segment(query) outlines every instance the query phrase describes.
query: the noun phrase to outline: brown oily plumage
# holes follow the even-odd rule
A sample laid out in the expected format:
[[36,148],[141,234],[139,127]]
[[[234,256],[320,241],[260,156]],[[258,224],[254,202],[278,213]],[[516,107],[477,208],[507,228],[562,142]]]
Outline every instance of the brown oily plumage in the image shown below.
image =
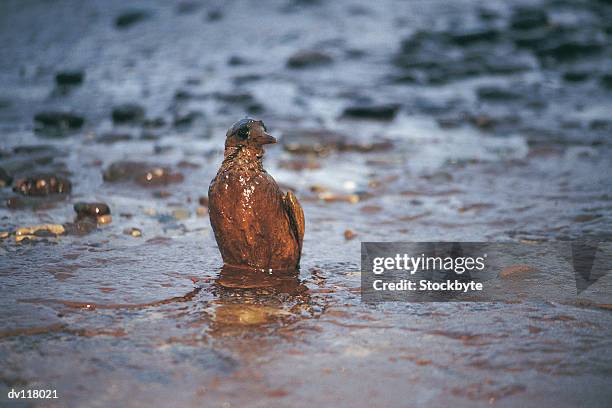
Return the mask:
[[236,122],[228,131],[226,137],[224,159],[216,176],[211,183],[208,191],[210,220],[216,240],[225,265],[268,270],[298,270],[304,234],[304,212],[292,191],[284,195],[275,181],[263,168],[262,159],[264,154],[263,145],[277,142],[275,138],[268,134],[262,121],[247,118]]

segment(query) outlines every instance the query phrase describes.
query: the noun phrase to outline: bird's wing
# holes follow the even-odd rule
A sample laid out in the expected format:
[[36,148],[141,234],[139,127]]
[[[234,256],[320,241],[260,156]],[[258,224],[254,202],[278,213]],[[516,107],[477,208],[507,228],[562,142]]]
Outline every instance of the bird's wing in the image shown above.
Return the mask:
[[305,228],[305,222],[303,210],[296,197],[291,191],[288,191],[284,199],[285,205],[290,222],[291,227],[294,234],[296,238],[300,252],[301,253],[304,234]]

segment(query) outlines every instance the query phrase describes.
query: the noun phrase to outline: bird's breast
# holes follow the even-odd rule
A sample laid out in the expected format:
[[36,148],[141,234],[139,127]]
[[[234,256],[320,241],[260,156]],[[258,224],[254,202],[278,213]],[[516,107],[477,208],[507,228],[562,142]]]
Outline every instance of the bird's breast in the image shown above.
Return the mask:
[[251,210],[257,210],[259,213],[267,207],[273,207],[277,205],[280,197],[280,191],[275,181],[265,172],[245,172],[227,171],[225,172],[220,172],[211,189],[211,195],[216,196],[210,198],[217,202],[226,214]]

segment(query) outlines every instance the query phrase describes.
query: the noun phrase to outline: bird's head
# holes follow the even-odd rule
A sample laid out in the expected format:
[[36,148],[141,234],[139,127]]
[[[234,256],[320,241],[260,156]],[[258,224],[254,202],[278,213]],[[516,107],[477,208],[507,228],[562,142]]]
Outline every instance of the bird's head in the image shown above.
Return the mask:
[[227,132],[226,137],[225,147],[248,147],[261,148],[262,145],[276,143],[276,139],[267,133],[266,128],[263,121],[249,118],[245,118],[240,120],[233,124]]

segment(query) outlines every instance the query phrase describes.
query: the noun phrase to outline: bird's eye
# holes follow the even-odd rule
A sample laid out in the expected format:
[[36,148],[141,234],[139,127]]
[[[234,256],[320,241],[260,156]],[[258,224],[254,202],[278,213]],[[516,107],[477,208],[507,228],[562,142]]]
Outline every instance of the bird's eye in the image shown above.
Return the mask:
[[248,139],[249,134],[249,130],[248,127],[244,126],[238,130],[237,135],[239,139],[244,140]]

